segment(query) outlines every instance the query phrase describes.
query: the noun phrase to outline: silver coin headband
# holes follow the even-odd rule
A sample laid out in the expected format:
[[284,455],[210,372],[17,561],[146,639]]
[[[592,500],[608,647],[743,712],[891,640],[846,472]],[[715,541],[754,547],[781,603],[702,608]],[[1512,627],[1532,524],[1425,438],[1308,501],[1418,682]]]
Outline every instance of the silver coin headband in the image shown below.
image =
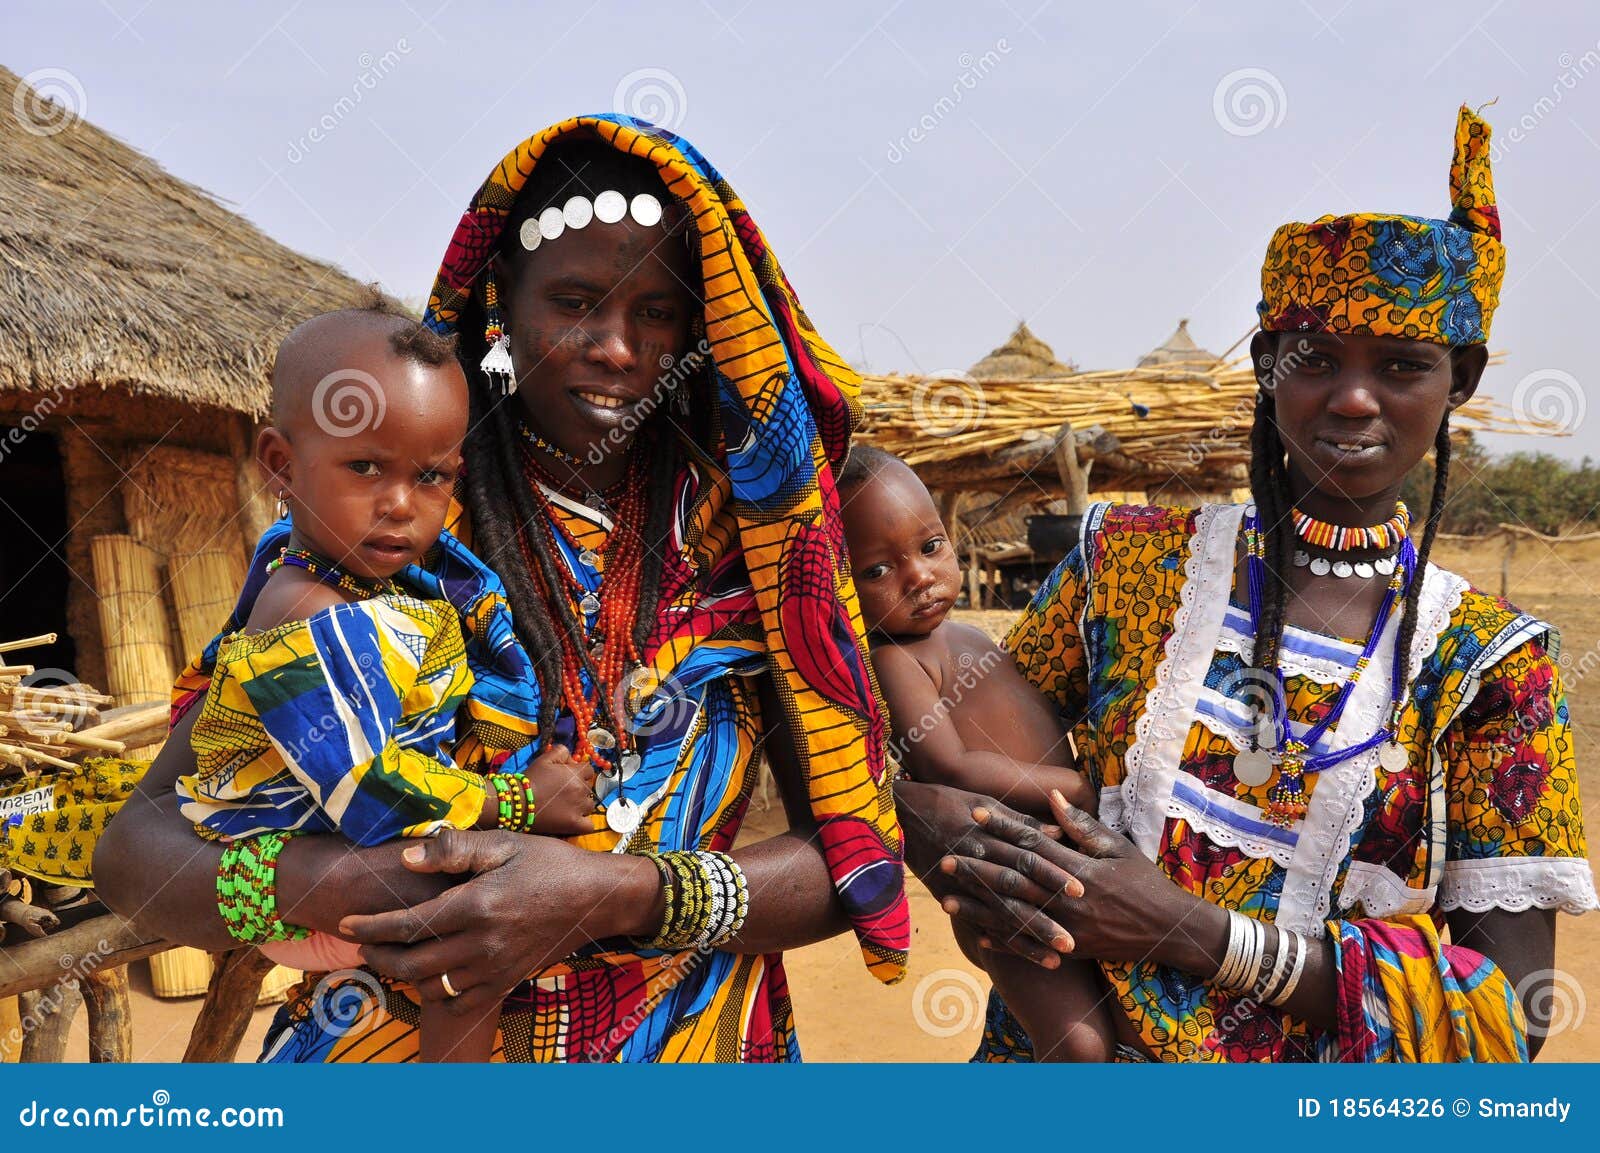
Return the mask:
[[629,216],[642,227],[652,227],[661,222],[664,210],[659,199],[650,193],[639,193],[630,200],[620,191],[608,190],[600,193],[592,200],[582,195],[571,196],[562,206],[551,206],[525,220],[520,227],[519,236],[523,248],[531,253],[544,242],[556,240],[568,229],[581,230],[595,220],[612,225]]

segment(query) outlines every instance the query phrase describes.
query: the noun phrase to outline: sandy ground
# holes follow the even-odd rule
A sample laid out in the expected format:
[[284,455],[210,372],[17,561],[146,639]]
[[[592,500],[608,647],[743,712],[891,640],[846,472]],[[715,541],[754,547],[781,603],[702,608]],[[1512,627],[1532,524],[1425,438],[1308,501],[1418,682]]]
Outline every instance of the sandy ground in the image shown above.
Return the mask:
[[[914,937],[909,975],[898,985],[884,988],[865,973],[852,938],[839,938],[791,952],[786,962],[802,1048],[807,1060],[961,1061],[970,1055],[978,1039],[987,980],[967,963],[953,941],[946,919],[921,886],[912,885]],[[1510,596],[1522,607],[1560,625],[1588,825],[1594,830],[1600,787],[1596,740],[1600,735],[1600,677],[1586,680],[1600,665],[1600,544],[1551,547],[1522,541],[1510,566]],[[1581,918],[1560,915],[1558,937],[1558,1019],[1564,1027],[1548,1039],[1541,1060],[1600,1060],[1600,1012],[1586,1013],[1585,992],[1590,983],[1600,984],[1600,914]],[[140,1060],[175,1061],[181,1057],[200,999],[164,1001],[152,996],[147,969],[141,964],[134,967],[135,1046]],[[1436,560],[1492,592],[1500,589],[1502,554],[1499,546],[1468,552],[1450,542],[1440,547]],[[746,837],[768,836],[784,825],[780,805],[764,809],[758,798],[746,827]],[[254,1059],[273,1009],[258,1008],[239,1057]],[[1009,618],[1001,613],[963,614],[994,633],[1003,630]],[[70,1055],[83,1060],[88,1046],[80,1015]]]

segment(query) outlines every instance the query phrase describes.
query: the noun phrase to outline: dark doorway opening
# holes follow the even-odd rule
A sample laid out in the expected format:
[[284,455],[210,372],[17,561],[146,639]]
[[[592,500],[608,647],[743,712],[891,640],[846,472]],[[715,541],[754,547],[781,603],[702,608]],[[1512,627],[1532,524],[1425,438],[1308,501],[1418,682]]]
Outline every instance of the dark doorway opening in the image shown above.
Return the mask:
[[56,644],[0,655],[0,664],[33,664],[38,670],[59,669],[75,673],[75,645],[67,630],[67,595],[71,577],[65,554],[68,528],[65,479],[59,443],[50,434],[0,425],[0,640],[11,640],[51,632],[59,634]]

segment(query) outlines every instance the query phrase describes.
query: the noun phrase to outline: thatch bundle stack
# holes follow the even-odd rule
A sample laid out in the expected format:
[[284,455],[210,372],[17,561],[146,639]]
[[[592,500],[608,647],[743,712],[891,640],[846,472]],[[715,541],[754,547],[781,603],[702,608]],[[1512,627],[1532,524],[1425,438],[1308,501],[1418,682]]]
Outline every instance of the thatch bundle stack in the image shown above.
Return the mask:
[[[864,422],[858,439],[892,452],[914,467],[931,489],[1021,493],[1022,499],[1039,500],[1062,494],[1052,454],[1062,425],[1070,423],[1080,460],[1094,463],[1090,481],[1094,489],[1154,489],[1179,479],[1198,492],[1220,492],[1245,483],[1257,383],[1250,362],[1246,360],[1173,362],[1139,368],[1078,372],[1048,379],[986,380],[972,377],[866,376],[863,385]],[[1458,431],[1562,435],[1561,427],[1511,415],[1503,405],[1481,395],[1452,417]]]

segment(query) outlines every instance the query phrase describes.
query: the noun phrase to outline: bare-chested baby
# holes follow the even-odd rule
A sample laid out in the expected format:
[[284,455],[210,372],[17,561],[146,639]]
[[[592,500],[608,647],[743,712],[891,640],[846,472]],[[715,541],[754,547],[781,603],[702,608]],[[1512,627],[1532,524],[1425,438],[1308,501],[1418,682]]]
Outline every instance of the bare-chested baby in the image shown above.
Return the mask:
[[[1022,676],[1008,654],[979,629],[947,619],[960,587],[959,563],[931,495],[908,466],[883,450],[856,445],[839,479],[849,556],[871,644],[872,663],[888,706],[896,750],[910,777],[981,793],[1050,822],[1050,791],[1059,790],[1072,805],[1096,812],[1094,789],[1071,765],[1070,745],[1055,707]],[[977,933],[957,921],[956,938],[970,960],[984,968],[1033,1041],[1036,1060],[1109,1061],[1115,1038],[1108,993],[1095,964],[1066,958],[1057,968],[1044,968],[1004,950],[982,948]]]

